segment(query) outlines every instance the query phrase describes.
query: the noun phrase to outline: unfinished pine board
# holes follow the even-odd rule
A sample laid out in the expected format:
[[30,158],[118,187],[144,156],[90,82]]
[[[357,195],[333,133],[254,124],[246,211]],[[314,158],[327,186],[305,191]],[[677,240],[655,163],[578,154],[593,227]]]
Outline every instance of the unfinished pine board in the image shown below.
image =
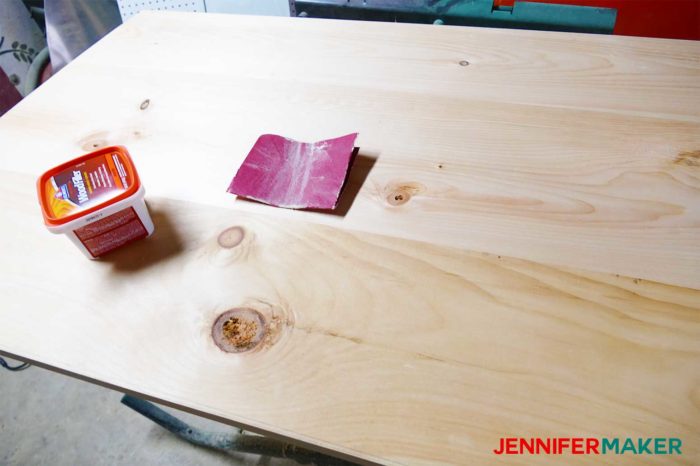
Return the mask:
[[[235,205],[225,188],[258,136],[267,132],[310,142],[359,131],[357,144],[373,166],[345,217],[287,211],[243,203],[240,208],[358,230],[602,272],[616,273],[683,286],[700,287],[700,42],[530,31],[173,13],[143,13],[109,35],[7,115],[0,126],[0,151],[5,169],[34,174],[69,157],[110,143],[128,145],[151,195],[228,207]],[[398,207],[387,202],[397,195],[409,200]]]
[[[571,436],[678,437],[684,440],[682,457],[610,456],[595,458],[597,464],[694,464],[700,459],[699,377],[700,373],[700,292],[642,280],[546,266],[530,262],[334,228],[158,198],[150,198],[157,234],[100,262],[89,262],[65,239],[49,237],[35,216],[31,177],[1,171],[0,194],[6,206],[5,220],[15,233],[0,236],[5,266],[0,287],[4,302],[0,310],[0,350],[97,381],[261,431],[292,438],[369,461],[402,464],[531,464],[552,461],[545,456],[501,458],[491,453],[502,436]],[[211,339],[211,326],[221,312],[243,306],[280,316],[278,341],[253,354],[223,353]],[[566,456],[567,464],[590,464],[591,457]]]
[[[700,185],[699,45],[689,42],[534,32],[292,19],[150,13],[135,18],[78,58],[0,120],[0,197],[5,208],[0,237],[4,265],[0,271],[0,352],[227,422],[369,462],[389,464],[553,464],[696,464],[700,459]],[[127,145],[141,174],[157,229],[154,236],[99,261],[88,261],[67,241],[44,230],[34,191],[34,180],[43,170],[93,148],[115,143]],[[237,200],[224,190],[258,135],[271,132],[310,141],[359,131],[360,154],[344,216],[284,210]],[[495,456],[500,436],[530,437],[677,437],[683,440],[682,456]],[[257,310],[276,323],[259,350],[238,354],[224,353],[211,338],[219,314],[240,307]]]

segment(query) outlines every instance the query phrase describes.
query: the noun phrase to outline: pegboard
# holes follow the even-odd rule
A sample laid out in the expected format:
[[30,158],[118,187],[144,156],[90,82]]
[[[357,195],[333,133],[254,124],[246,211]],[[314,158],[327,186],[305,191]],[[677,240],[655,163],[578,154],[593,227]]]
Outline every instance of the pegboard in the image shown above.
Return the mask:
[[125,21],[142,10],[169,10],[175,11],[206,12],[204,0],[117,0],[120,13],[123,21]]

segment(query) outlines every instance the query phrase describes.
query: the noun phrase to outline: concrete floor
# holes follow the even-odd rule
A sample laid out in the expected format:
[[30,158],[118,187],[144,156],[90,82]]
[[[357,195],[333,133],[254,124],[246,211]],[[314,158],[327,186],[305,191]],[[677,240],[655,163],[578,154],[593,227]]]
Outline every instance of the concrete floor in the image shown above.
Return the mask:
[[[0,367],[0,465],[50,465],[54,466],[93,465],[176,465],[205,464],[213,466],[247,465],[288,466],[299,464],[291,461],[254,455],[231,454],[199,448],[182,440],[120,403],[123,394],[36,367],[17,372],[10,372]],[[220,432],[234,432],[232,427],[168,408],[164,408],[186,422],[204,429]],[[5,359],[13,365],[17,362]]]

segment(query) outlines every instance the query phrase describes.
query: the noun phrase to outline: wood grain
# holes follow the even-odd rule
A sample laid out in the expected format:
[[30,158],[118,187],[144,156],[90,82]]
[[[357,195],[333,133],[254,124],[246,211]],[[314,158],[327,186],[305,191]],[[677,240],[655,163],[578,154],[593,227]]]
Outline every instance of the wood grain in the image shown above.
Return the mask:
[[[0,185],[8,222],[22,236],[0,235],[5,264],[0,289],[5,302],[0,310],[0,349],[121,388],[267,432],[297,439],[371,461],[406,464],[547,463],[547,457],[501,458],[491,453],[501,436],[678,436],[684,440],[684,456],[648,458],[649,464],[690,464],[699,457],[700,413],[700,292],[636,279],[545,266],[526,261],[292,221],[150,197],[157,234],[100,262],[86,262],[66,239],[48,236],[34,214],[30,177],[2,172]],[[212,342],[211,327],[220,312],[243,306],[283,316],[279,340],[252,354],[225,354]],[[639,464],[639,457],[596,458],[598,464]],[[586,464],[591,458],[571,456],[566,462]]]
[[[377,159],[345,217],[290,212],[244,202],[234,207],[341,227],[602,272],[616,273],[683,286],[700,287],[700,196],[696,153],[700,148],[700,44],[696,42],[578,34],[330,21],[153,13],[142,15],[116,30],[7,115],[0,126],[0,149],[5,169],[34,174],[85,151],[108,144],[126,144],[135,157],[149,194],[231,208],[235,204],[225,190],[238,167],[260,133],[275,133],[310,142],[359,130],[358,144],[366,156]],[[408,203],[393,207],[386,200],[406,186],[419,186]],[[166,159],[168,176],[162,176]]]
[[[502,436],[678,437],[684,440],[682,456],[603,456],[595,464],[696,464],[700,459],[700,161],[700,46],[691,42],[537,32],[208,15],[141,14],[83,54],[0,120],[0,199],[4,208],[0,240],[4,268],[0,269],[0,352],[218,419],[368,461],[389,464],[553,464],[563,457],[500,457],[491,453]],[[34,181],[41,171],[87,150],[114,143],[127,145],[140,171],[156,226],[156,235],[97,262],[86,261],[68,241],[45,232],[35,198]],[[283,210],[235,199],[224,190],[259,133],[278,133],[309,142],[359,130],[360,160],[350,179],[356,197],[345,201],[345,216]],[[224,353],[212,340],[212,326],[220,314],[235,307],[256,309],[275,323],[261,348],[241,354]],[[590,464],[591,457],[566,456],[567,464]]]

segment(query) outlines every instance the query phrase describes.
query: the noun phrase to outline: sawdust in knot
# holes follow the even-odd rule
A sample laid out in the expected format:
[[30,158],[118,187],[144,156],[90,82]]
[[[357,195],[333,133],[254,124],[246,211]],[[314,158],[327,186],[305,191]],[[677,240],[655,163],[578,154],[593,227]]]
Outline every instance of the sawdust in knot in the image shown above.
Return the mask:
[[229,340],[230,343],[239,348],[247,348],[251,347],[258,330],[258,325],[256,322],[248,320],[243,320],[236,317],[232,317],[225,321],[222,327],[224,337]]
[[225,352],[236,353],[248,351],[259,345],[263,340],[265,332],[265,320],[261,313],[253,309],[245,308],[237,308],[222,313],[216,320],[212,328],[212,337],[217,346]]

